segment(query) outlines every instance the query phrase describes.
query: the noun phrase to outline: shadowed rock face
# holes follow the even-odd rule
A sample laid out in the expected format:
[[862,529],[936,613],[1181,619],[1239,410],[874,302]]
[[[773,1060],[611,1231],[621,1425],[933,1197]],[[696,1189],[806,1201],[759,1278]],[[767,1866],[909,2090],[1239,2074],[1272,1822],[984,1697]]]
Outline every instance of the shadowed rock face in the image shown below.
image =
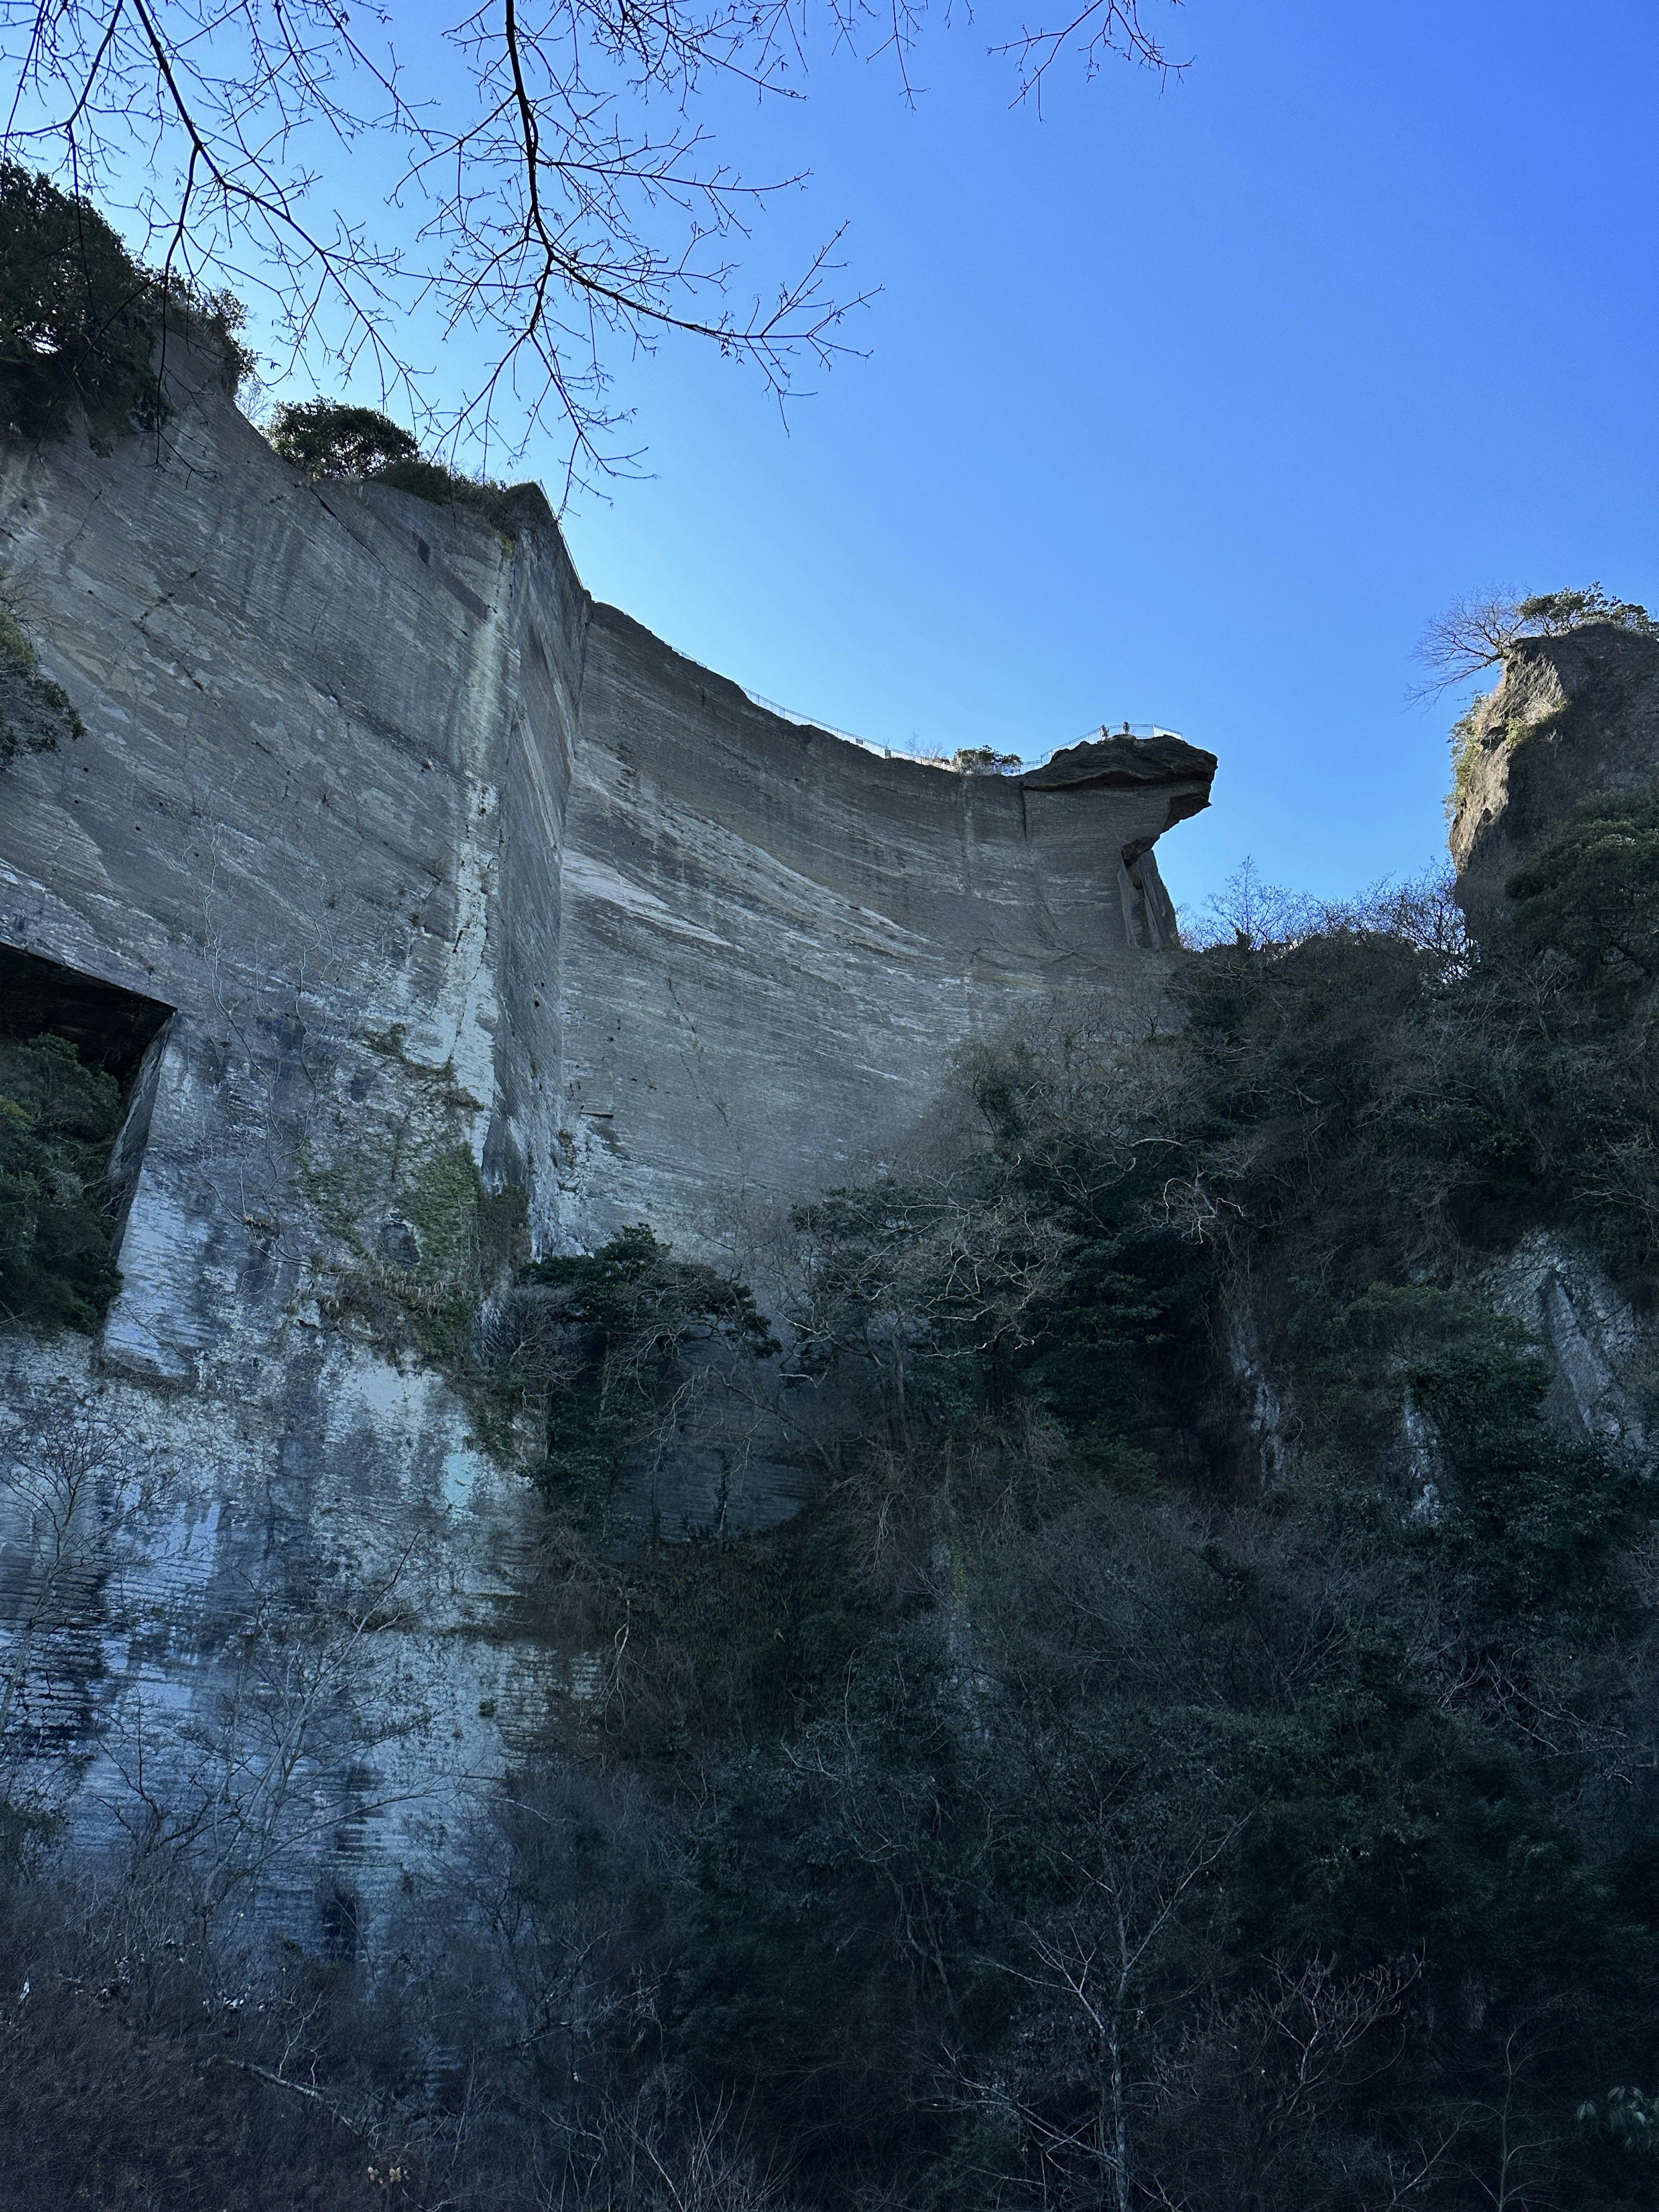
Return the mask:
[[[60,1029],[121,1010],[138,1068],[119,1158],[124,1285],[100,1343],[3,1341],[0,1602],[35,1624],[6,1663],[15,1745],[45,1762],[85,1832],[118,1832],[137,1759],[188,1807],[221,1776],[293,1775],[303,1818],[250,1802],[247,1831],[277,1839],[236,1878],[303,1936],[337,1897],[428,1881],[466,1796],[530,1745],[580,1667],[535,1631],[539,1506],[529,1485],[486,1457],[442,1374],[361,1316],[465,1287],[488,1192],[515,1186],[537,1249],[585,1247],[641,1218],[678,1243],[717,1244],[744,1202],[805,1195],[896,1145],[928,1111],[955,1050],[1030,1016],[1155,992],[1175,926],[1152,855],[1158,836],[1206,802],[1213,758],[1172,740],[1084,745],[1024,778],[966,775],[877,753],[776,717],[584,592],[540,495],[527,491],[498,530],[381,486],[309,483],[276,457],[208,379],[185,392],[167,434],[96,455],[81,441],[0,450],[0,588],[86,726],[0,775],[0,946],[11,948],[15,1026],[51,1025],[50,977],[67,969]],[[726,1525],[760,1526],[793,1509],[787,1471],[760,1462],[720,1479]],[[299,1619],[327,1690],[272,1687],[258,1654]],[[57,1565],[38,1555],[47,1523],[72,1531]],[[693,1482],[678,1525],[705,1510]]]
[[1449,842],[1458,872],[1458,897],[1477,933],[1483,919],[1502,910],[1508,877],[1557,831],[1579,801],[1601,793],[1647,789],[1659,773],[1659,641],[1613,624],[1595,623],[1557,636],[1521,640],[1508,654],[1502,684],[1478,708],[1478,749],[1451,825]]

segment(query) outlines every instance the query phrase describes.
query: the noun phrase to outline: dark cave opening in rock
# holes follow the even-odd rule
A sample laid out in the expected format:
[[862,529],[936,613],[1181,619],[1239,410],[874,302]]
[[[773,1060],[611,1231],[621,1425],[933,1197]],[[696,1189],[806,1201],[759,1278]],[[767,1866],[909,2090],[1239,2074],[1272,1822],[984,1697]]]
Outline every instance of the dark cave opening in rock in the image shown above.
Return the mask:
[[120,1285],[116,1263],[149,1142],[172,1006],[21,949],[0,944],[0,1312],[34,1327],[95,1330]]
[[15,947],[0,943],[0,1036],[22,1039],[51,1034],[72,1042],[84,1063],[106,1070],[125,1090],[137,1072],[148,1049],[174,1010],[162,1002]]

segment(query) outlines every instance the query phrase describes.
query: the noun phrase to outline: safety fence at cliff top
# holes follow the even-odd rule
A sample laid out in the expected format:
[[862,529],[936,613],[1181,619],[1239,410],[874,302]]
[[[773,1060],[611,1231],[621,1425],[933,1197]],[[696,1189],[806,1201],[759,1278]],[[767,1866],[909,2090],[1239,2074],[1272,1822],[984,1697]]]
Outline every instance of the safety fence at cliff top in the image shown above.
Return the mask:
[[[821,717],[801,713],[765,696],[745,689],[744,696],[757,708],[795,726],[813,729],[887,759],[899,758],[951,769],[957,767],[955,757],[919,745],[915,750],[890,747],[830,724]],[[1154,722],[1123,723],[1091,728],[1071,742],[1075,745],[1109,738],[1127,736],[1135,738],[1181,738],[1181,732]],[[1042,766],[1054,756],[1050,752],[1037,759],[1019,758],[1016,765],[1000,772],[1013,774]]]

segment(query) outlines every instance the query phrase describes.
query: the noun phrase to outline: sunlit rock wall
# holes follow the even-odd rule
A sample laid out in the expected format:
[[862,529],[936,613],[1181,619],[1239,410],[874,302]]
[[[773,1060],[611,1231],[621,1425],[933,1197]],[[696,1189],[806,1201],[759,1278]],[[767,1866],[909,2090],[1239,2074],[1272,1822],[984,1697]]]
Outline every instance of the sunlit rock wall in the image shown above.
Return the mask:
[[685,660],[612,608],[595,606],[587,626],[580,722],[566,823],[561,1013],[570,1127],[579,1141],[568,1219],[592,1236],[632,1219],[707,1226],[728,1192],[792,1195],[842,1176],[894,1143],[926,1110],[957,1046],[1032,1012],[1109,994],[1129,1000],[1158,979],[1175,927],[1149,848],[1170,821],[1205,803],[1213,760],[1177,742],[1085,745],[1036,777],[968,775],[868,750],[762,711],[734,685]]
[[[957,1048],[1036,1010],[1136,1000],[1158,983],[1174,924],[1151,854],[1161,830],[1205,803],[1213,760],[1174,740],[1085,745],[1024,779],[968,776],[875,753],[775,717],[583,592],[544,504],[521,497],[514,535],[382,488],[310,483],[277,459],[205,377],[165,431],[100,457],[79,441],[0,453],[0,589],[78,707],[87,733],[0,776],[0,953],[8,946],[173,1010],[147,1054],[124,1145],[123,1289],[100,1340],[0,1339],[8,1425],[0,1440],[0,1595],[15,1629],[3,1663],[8,1790],[73,1809],[83,1837],[172,1838],[224,1911],[258,1909],[338,1951],[361,1947],[386,1899],[439,1881],[478,1791],[538,1738],[551,1699],[580,1689],[581,1663],[537,1630],[538,1505],[529,1485],[489,1460],[434,1360],[390,1349],[377,1310],[441,1323],[492,1205],[543,1249],[593,1244],[625,1221],[711,1244],[741,1204],[805,1193],[879,1156],[924,1114]],[[793,1485],[763,1468],[730,1521],[756,1526],[791,1508]]]
[[1597,622],[1553,637],[1522,638],[1508,653],[1500,684],[1474,708],[1474,738],[1449,834],[1458,874],[1458,896],[1476,933],[1502,915],[1507,878],[1558,831],[1577,803],[1600,793],[1648,790],[1659,775],[1659,641],[1612,623]]

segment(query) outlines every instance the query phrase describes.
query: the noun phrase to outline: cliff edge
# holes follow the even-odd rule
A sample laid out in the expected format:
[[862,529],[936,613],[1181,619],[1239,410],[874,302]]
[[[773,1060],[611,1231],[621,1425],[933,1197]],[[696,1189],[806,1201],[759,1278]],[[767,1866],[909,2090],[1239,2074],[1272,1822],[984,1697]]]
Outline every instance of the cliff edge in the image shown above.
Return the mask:
[[1458,872],[1458,896],[1474,931],[1503,911],[1505,883],[1516,868],[1553,835],[1580,801],[1601,793],[1648,789],[1659,772],[1659,641],[1612,623],[1593,623],[1554,635],[1519,639],[1506,652],[1502,683],[1475,706],[1468,722],[1449,842]]
[[[1152,850],[1166,828],[1206,802],[1213,759],[1164,740],[1082,746],[1024,778],[956,774],[783,720],[585,592],[546,509],[526,495],[504,528],[375,483],[313,482],[278,458],[207,374],[179,389],[164,436],[0,446],[0,593],[66,715],[54,750],[22,745],[0,781],[0,1005],[13,1036],[62,1040],[124,1087],[112,1163],[122,1286],[97,1339],[0,1334],[6,1381],[0,1493],[0,1611],[29,1626],[12,1655],[9,1751],[82,1840],[120,1839],[136,1771],[171,1820],[229,1790],[283,1849],[225,1869],[281,1926],[348,1950],[378,1900],[441,1883],[441,1839],[573,1697],[592,1658],[547,1628],[541,1498],[498,1449],[462,1383],[492,1291],[526,1256],[579,1253],[643,1220],[681,1249],[726,1251],[747,1209],[781,1209],[887,1157],[929,1113],[957,1050],[1036,1018],[1139,1006],[1162,987],[1175,927]],[[811,1478],[755,1420],[670,1472],[649,1468],[653,1527],[758,1528],[789,1515]],[[74,1483],[50,1614],[40,1613],[41,1501]],[[295,1638],[321,1671],[296,1704],[276,1655]],[[270,1805],[265,1777],[301,1778]]]

